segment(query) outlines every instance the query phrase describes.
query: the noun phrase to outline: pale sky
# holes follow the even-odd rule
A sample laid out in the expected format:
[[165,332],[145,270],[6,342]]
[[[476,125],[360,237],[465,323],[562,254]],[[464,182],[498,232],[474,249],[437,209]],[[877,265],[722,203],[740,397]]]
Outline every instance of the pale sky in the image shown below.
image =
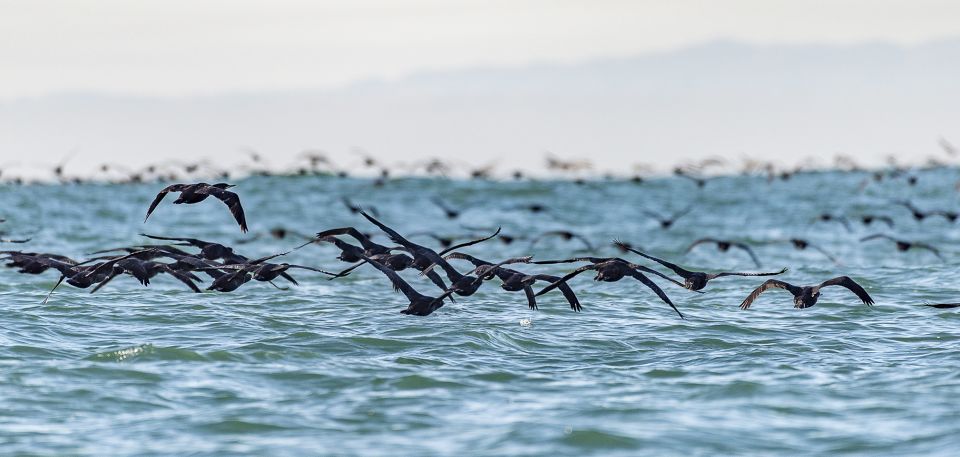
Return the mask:
[[279,0],[263,1],[246,0],[212,1],[180,0],[146,1],[114,0],[0,0],[0,100],[68,91],[87,91],[141,95],[197,95],[219,93],[324,88],[369,79],[393,79],[416,72],[550,62],[567,63],[677,49],[721,38],[756,44],[802,43],[847,44],[877,41],[906,45],[959,36],[960,2],[943,0],[868,0],[592,1],[356,0],[334,1]]

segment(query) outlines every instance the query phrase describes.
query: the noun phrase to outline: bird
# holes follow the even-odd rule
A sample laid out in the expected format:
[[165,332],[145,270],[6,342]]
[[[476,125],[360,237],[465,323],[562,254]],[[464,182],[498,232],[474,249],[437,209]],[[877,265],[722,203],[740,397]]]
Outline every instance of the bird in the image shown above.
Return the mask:
[[931,252],[940,260],[945,261],[945,260],[940,253],[939,250],[928,244],[919,242],[913,242],[896,239],[890,236],[882,234],[874,234],[861,238],[860,241],[863,242],[878,239],[883,239],[895,242],[897,251],[905,252],[914,248],[929,250]]
[[872,225],[873,222],[877,221],[885,223],[889,228],[894,228],[894,221],[891,217],[884,215],[862,214],[857,216],[864,225],[868,226]]
[[844,216],[840,216],[829,213],[821,213],[816,217],[815,221],[826,222],[837,222],[841,224],[845,228],[847,232],[852,232],[852,228],[848,219]]
[[583,244],[585,250],[590,251],[594,249],[591,243],[584,236],[567,230],[553,230],[544,232],[532,239],[528,249],[532,250],[539,241],[546,237],[558,237],[565,241],[569,241],[575,238]]
[[443,200],[438,197],[434,197],[429,200],[444,212],[447,218],[452,220],[456,219],[460,216],[461,212],[458,210],[446,204]]
[[684,279],[683,287],[694,291],[698,291],[706,287],[708,281],[721,277],[728,276],[748,276],[752,277],[761,276],[769,276],[778,275],[786,272],[788,268],[784,268],[776,272],[728,272],[710,273],[690,271],[680,267],[672,263],[644,253],[628,246],[616,239],[613,244],[618,247],[659,263],[673,271]]
[[565,263],[576,262],[590,262],[590,264],[582,266],[553,282],[535,294],[536,297],[546,293],[585,271],[593,270],[597,271],[594,281],[615,282],[627,276],[635,278],[653,291],[663,301],[672,307],[677,314],[684,320],[683,315],[659,286],[642,273],[642,271],[657,275],[683,288],[682,284],[656,271],[640,265],[634,264],[619,258],[580,257],[571,259],[547,261],[534,261],[530,263],[539,264]]
[[26,243],[32,240],[30,239],[32,238],[20,239],[12,239],[0,238],[0,243],[8,243],[19,244]]
[[170,241],[180,241],[200,249],[200,256],[205,259],[210,260],[222,260],[228,263],[240,263],[247,262],[248,258],[235,253],[232,247],[218,243],[206,241],[194,238],[178,237],[169,237],[145,234],[144,232],[139,235],[152,239]]
[[[482,260],[465,253],[453,252],[443,257],[448,260],[455,259],[467,260],[477,267],[488,266],[487,270],[479,273],[496,275],[502,282],[501,288],[506,291],[524,291],[528,301],[528,307],[534,310],[538,308],[534,292],[532,286],[538,281],[545,281],[552,283],[560,280],[560,277],[540,274],[529,275],[503,266],[496,266],[490,262]],[[568,302],[572,310],[577,312],[581,311],[582,307],[573,290],[564,282],[557,286]]]
[[169,192],[179,192],[180,196],[172,203],[177,204],[192,204],[201,202],[211,195],[223,202],[229,209],[244,233],[248,231],[244,213],[239,197],[236,193],[226,190],[236,186],[225,183],[219,183],[211,185],[206,183],[198,183],[194,184],[175,184],[168,186],[159,192],[148,209],[144,222],[149,218],[151,214]]
[[362,259],[383,273],[391,282],[395,291],[402,292],[409,301],[408,306],[399,312],[409,315],[426,316],[431,314],[438,309],[443,306],[443,300],[455,292],[452,288],[445,291],[438,297],[432,297],[424,295],[420,293],[401,278],[397,272],[375,260],[369,257],[364,256]]
[[[474,277],[461,274],[455,269],[435,251],[421,245],[411,242],[395,231],[362,210],[360,214],[387,234],[391,240],[397,243],[413,257],[413,266],[422,272],[426,271],[434,264],[438,265],[446,274],[451,283],[449,289],[462,296],[472,295],[479,287],[480,283],[476,281]],[[455,248],[457,249],[485,241],[497,235],[495,233],[489,237],[458,244]],[[447,248],[452,251],[454,248]]]
[[[711,238],[702,238],[697,240],[696,240],[687,247],[686,252],[687,253],[691,252],[693,248],[701,244],[708,243],[715,243],[720,252],[727,252],[732,247],[739,248],[747,253],[758,268],[761,267],[761,263],[751,247],[741,242]],[[622,248],[615,243],[618,248]]]
[[651,210],[643,210],[644,214],[658,221],[662,229],[666,230],[672,227],[679,219],[692,211],[695,206],[692,205],[668,216],[664,216]]
[[793,245],[796,250],[804,251],[808,248],[813,249],[820,253],[826,257],[831,261],[835,263],[839,263],[837,259],[825,250],[818,246],[811,243],[807,240],[799,238],[790,238],[788,241]]
[[790,292],[794,297],[794,308],[808,308],[814,306],[817,302],[821,294],[820,290],[825,287],[830,286],[842,286],[853,292],[863,303],[869,306],[873,305],[874,301],[864,289],[860,285],[850,278],[846,276],[840,276],[823,282],[815,286],[804,286],[800,287],[792,285],[783,281],[772,279],[766,281],[747,296],[740,306],[740,309],[744,310],[749,309],[752,303],[765,291],[774,288],[784,289]]
[[345,207],[353,214],[358,214],[362,210],[366,210],[375,215],[379,218],[379,212],[376,207],[369,206],[365,207],[358,205],[354,204],[348,197],[344,196],[340,198]]
[[936,216],[940,216],[952,223],[956,221],[960,215],[958,213],[950,211],[935,210],[931,211],[924,211],[914,206],[910,201],[904,200],[902,201],[894,201],[893,203],[907,208],[918,222],[924,220],[929,217]]

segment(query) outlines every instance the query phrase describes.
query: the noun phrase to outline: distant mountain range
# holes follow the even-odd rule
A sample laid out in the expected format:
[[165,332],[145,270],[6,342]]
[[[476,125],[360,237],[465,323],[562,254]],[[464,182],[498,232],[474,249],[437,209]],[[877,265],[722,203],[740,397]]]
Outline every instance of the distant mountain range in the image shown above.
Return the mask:
[[181,98],[157,98],[101,94],[62,94],[0,102],[0,165],[9,162],[56,162],[74,148],[80,152],[69,166],[88,170],[104,160],[138,165],[154,158],[194,158],[202,155],[234,162],[241,146],[254,147],[279,165],[306,149],[325,149],[347,164],[358,160],[346,151],[356,146],[382,158],[406,161],[429,157],[443,157],[476,164],[498,161],[500,171],[542,166],[546,150],[561,157],[589,158],[605,169],[623,170],[638,161],[666,167],[679,160],[718,155],[737,158],[747,156],[779,159],[792,164],[806,157],[826,158],[841,152],[874,164],[889,154],[916,161],[939,152],[937,138],[960,138],[960,39],[908,47],[874,44],[841,47],[808,45],[757,46],[721,41],[672,52],[565,65],[543,64],[506,68],[484,68],[413,75],[393,82],[370,81],[336,89],[289,92],[228,94]]

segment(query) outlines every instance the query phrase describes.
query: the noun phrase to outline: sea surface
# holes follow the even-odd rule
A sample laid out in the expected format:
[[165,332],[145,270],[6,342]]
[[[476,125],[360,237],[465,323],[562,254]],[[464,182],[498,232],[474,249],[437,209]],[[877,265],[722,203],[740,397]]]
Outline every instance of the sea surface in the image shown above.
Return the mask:
[[[252,233],[243,236],[223,204],[172,205],[170,196],[144,224],[143,217],[152,197],[167,183],[0,186],[0,229],[6,238],[33,237],[28,244],[1,247],[82,257],[95,250],[146,242],[138,233],[193,237],[231,244],[251,258],[288,249],[301,242],[294,234],[279,240],[263,233],[276,226],[307,234],[349,225],[374,234],[378,230],[340,203],[342,195],[379,212],[381,220],[403,233],[430,230],[442,235],[478,235],[498,226],[516,242],[492,241],[463,250],[487,260],[530,254],[540,261],[577,255],[622,255],[609,244],[616,237],[690,268],[757,271],[746,253],[703,244],[686,253],[687,244],[700,237],[730,238],[752,244],[765,269],[790,268],[780,279],[802,286],[845,274],[862,284],[878,303],[869,308],[843,287],[826,288],[816,307],[796,310],[785,290],[769,290],[746,312],[737,306],[764,278],[720,278],[699,295],[656,279],[685,315],[684,321],[635,279],[600,284],[588,272],[570,281],[584,308],[575,314],[557,292],[539,296],[540,310],[529,311],[523,294],[500,290],[498,279],[423,318],[400,314],[407,302],[376,269],[365,267],[335,281],[308,271],[291,271],[301,285],[251,282],[233,293],[192,293],[171,277],[157,276],[147,288],[122,276],[97,293],[65,286],[40,303],[59,275],[53,271],[31,276],[0,268],[0,455],[187,455],[192,456],[419,455],[624,455],[957,455],[960,439],[960,313],[926,307],[922,303],[960,301],[957,273],[960,228],[938,217],[918,222],[890,200],[908,198],[921,208],[958,210],[958,170],[917,171],[918,183],[911,187],[903,177],[873,183],[868,173],[814,172],[768,183],[765,177],[718,177],[701,189],[688,179],[666,178],[643,181],[477,181],[405,178],[375,188],[369,179],[327,177],[255,177],[236,181]],[[285,261],[332,270],[345,267],[331,245],[310,245],[285,257]],[[896,226],[850,224],[814,221],[819,213],[891,215]],[[898,252],[892,242],[857,240],[877,232],[938,246],[945,262],[922,250]],[[578,232],[594,246],[548,237],[531,249],[529,236],[556,228]],[[665,231],[643,211],[676,212],[692,204],[696,209]],[[838,257],[837,265],[814,250],[798,251],[786,239],[801,236]],[[581,264],[519,265],[518,270],[562,275]],[[451,221],[429,199],[438,195],[464,212]],[[401,273],[416,289],[434,294],[439,290],[410,270]],[[536,214],[518,208],[535,202],[547,210]]]

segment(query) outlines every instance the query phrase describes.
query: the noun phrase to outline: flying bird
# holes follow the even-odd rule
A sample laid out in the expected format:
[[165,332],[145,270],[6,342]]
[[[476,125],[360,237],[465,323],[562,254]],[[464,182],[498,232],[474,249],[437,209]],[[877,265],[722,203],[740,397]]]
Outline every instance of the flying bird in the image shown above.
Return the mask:
[[853,292],[863,303],[869,306],[873,305],[874,301],[869,295],[860,285],[850,278],[846,276],[841,276],[823,282],[815,286],[808,286],[798,287],[785,282],[773,279],[768,280],[752,292],[742,303],[739,307],[743,310],[749,309],[752,303],[765,291],[774,288],[784,289],[790,292],[794,297],[794,308],[808,308],[814,306],[817,302],[821,294],[820,290],[825,287],[830,286],[842,286]]
[[679,211],[668,216],[664,216],[656,212],[648,210],[643,210],[644,214],[658,221],[662,229],[666,230],[670,228],[682,217],[690,213],[693,209],[695,205],[691,205],[686,208]]
[[863,238],[859,241],[864,242],[876,239],[883,239],[895,242],[897,251],[905,252],[915,248],[928,250],[934,254],[940,260],[945,261],[937,248],[925,243],[907,241],[896,239],[890,236],[882,234],[874,234]]
[[634,249],[616,239],[613,244],[618,247],[659,263],[673,271],[684,279],[683,287],[694,291],[698,291],[706,287],[708,281],[721,277],[728,276],[749,276],[749,277],[778,275],[787,271],[787,267],[775,272],[725,272],[713,273],[697,272],[684,269],[674,264]]
[[[741,242],[711,238],[702,238],[695,241],[688,246],[685,253],[691,252],[693,248],[701,244],[709,243],[716,244],[719,251],[722,252],[727,252],[731,247],[735,247],[744,251],[750,256],[752,260],[758,268],[761,267],[761,263],[751,247]],[[618,248],[623,249],[623,248],[615,243]]]
[[148,209],[144,222],[149,218],[151,214],[169,192],[180,192],[179,197],[172,203],[177,204],[193,204],[201,202],[209,197],[213,196],[226,204],[239,225],[243,233],[248,231],[244,213],[239,197],[236,193],[227,190],[235,185],[220,183],[211,185],[206,183],[198,183],[196,184],[175,184],[168,186],[159,192]]
[[529,245],[528,249],[532,250],[539,241],[546,237],[558,237],[565,241],[569,241],[575,239],[582,243],[584,245],[584,249],[588,251],[592,251],[593,247],[589,241],[584,236],[567,230],[553,230],[542,233],[534,238]]

